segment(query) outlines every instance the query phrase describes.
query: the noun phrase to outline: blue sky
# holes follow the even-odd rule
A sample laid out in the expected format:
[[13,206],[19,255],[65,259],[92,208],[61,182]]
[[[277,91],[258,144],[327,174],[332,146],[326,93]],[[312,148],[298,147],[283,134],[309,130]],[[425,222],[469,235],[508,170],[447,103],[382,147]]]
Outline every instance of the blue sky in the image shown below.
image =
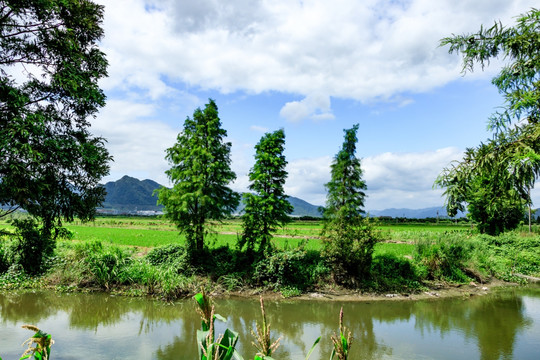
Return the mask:
[[[366,210],[393,208],[419,208],[444,205],[440,190],[432,189],[433,180],[450,161],[459,159],[465,148],[475,146],[488,137],[487,119],[503,101],[490,81],[504,60],[495,60],[488,69],[463,76],[459,56],[437,46],[440,38],[450,35],[476,31],[481,24],[492,24],[495,19],[512,25],[515,17],[536,5],[536,1],[520,0],[435,1],[423,0],[398,1],[314,0],[297,1],[219,0],[99,0],[105,7],[105,37],[100,45],[110,62],[109,77],[100,82],[108,97],[108,104],[92,122],[92,132],[108,139],[108,147],[115,160],[111,165],[111,174],[104,181],[118,180],[124,174],[169,185],[164,172],[169,166],[164,158],[165,149],[173,145],[186,117],[210,98],[216,99],[222,122],[232,146],[232,167],[238,178],[231,186],[237,191],[245,191],[248,184],[247,174],[253,163],[254,146],[265,132],[285,128],[289,177],[286,184],[287,193],[318,205],[324,204],[326,193],[323,185],[330,179],[330,163],[342,144],[344,130],[359,122],[357,154],[361,159],[368,188]],[[540,194],[535,190],[533,196],[536,205],[540,204]]]

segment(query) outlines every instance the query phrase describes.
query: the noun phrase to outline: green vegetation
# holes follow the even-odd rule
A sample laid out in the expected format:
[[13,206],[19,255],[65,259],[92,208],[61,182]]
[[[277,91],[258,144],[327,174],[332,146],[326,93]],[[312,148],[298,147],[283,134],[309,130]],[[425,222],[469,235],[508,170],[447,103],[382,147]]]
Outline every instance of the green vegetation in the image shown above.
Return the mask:
[[221,122],[218,116],[218,109],[215,101],[210,99],[204,110],[196,109],[192,119],[188,117],[185,121],[183,131],[177,135],[177,143],[167,150],[166,158],[172,167],[166,173],[173,185],[171,189],[163,187],[158,190],[159,204],[164,205],[166,217],[171,220],[186,237],[187,249],[192,252],[194,261],[200,257],[205,245],[204,240],[210,220],[219,221],[232,213],[238,207],[240,196],[226,186],[237,177],[230,168],[230,153],[231,143],[224,142],[228,132],[221,128]]
[[[78,224],[67,225],[73,234],[59,240],[52,254],[44,258],[44,266],[37,276],[29,275],[21,265],[17,234],[0,237],[0,289],[53,287],[61,291],[76,291],[93,290],[118,292],[130,295],[149,295],[165,299],[181,298],[197,292],[201,285],[216,292],[240,292],[251,290],[280,292],[284,297],[295,296],[310,291],[328,291],[336,288],[331,272],[331,265],[324,256],[322,241],[317,238],[304,239],[293,237],[304,229],[317,232],[322,226],[321,222],[292,221],[281,233],[289,238],[275,237],[271,240],[276,251],[254,262],[248,260],[245,253],[236,248],[237,234],[218,234],[214,243],[210,242],[203,262],[194,265],[189,256],[185,239],[177,234],[173,226],[162,220],[142,218],[98,218],[93,226]],[[352,286],[365,291],[407,293],[415,292],[430,286],[431,282],[485,282],[494,277],[505,280],[523,282],[519,274],[540,277],[540,235],[513,231],[496,236],[480,235],[461,225],[415,225],[380,225],[386,239],[375,245],[369,273]],[[230,220],[222,224],[224,230],[242,230],[241,220]],[[6,222],[1,226],[8,231],[15,231]]]
[[538,77],[540,70],[540,42],[538,35],[540,28],[540,10],[534,9],[519,17],[514,27],[506,27],[497,22],[490,28],[481,27],[480,31],[474,34],[465,34],[442,39],[440,45],[450,45],[449,52],[463,53],[463,72],[473,71],[475,63],[483,68],[493,58],[504,57],[506,64],[492,82],[504,96],[505,102],[502,112],[498,112],[491,117],[490,126],[494,132],[493,138],[476,148],[467,150],[464,159],[443,170],[435,184],[446,191],[448,212],[452,217],[468,203],[469,216],[479,224],[479,231],[492,235],[516,228],[521,220],[526,206],[531,206],[530,190],[540,175],[540,84]]
[[241,249],[245,246],[249,254],[256,250],[261,255],[271,247],[272,234],[279,226],[283,227],[286,223],[290,222],[289,214],[293,211],[293,207],[288,201],[283,187],[287,176],[285,168],[287,162],[283,154],[285,143],[285,130],[281,129],[271,133],[265,134],[256,146],[255,164],[249,173],[250,184],[248,189],[255,193],[244,193],[244,200],[243,231],[238,244]]
[[[97,82],[106,75],[107,60],[97,46],[103,35],[102,23],[104,7],[87,0],[44,0],[38,2],[3,1],[0,10],[0,133],[0,204],[8,207],[7,211],[0,210],[0,219],[16,209],[23,209],[37,221],[15,222],[21,243],[20,256],[25,257],[33,247],[49,256],[55,240],[61,234],[62,221],[71,221],[75,217],[85,220],[94,218],[96,206],[104,199],[105,194],[99,182],[109,171],[110,156],[104,145],[105,139],[91,136],[88,119],[96,114],[105,103],[105,96]],[[22,266],[30,265],[29,272],[36,272],[43,265],[41,256],[33,250],[34,261],[21,261]]]
[[362,176],[361,162],[355,155],[356,149],[358,124],[352,128],[345,131],[345,138],[341,149],[335,157],[331,166],[331,180],[325,185],[328,191],[326,205],[323,214],[323,228],[320,234],[324,244],[323,255],[329,265],[333,280],[339,284],[353,285],[369,274],[374,248],[377,241],[377,235],[370,219],[363,216],[363,210],[366,186]]

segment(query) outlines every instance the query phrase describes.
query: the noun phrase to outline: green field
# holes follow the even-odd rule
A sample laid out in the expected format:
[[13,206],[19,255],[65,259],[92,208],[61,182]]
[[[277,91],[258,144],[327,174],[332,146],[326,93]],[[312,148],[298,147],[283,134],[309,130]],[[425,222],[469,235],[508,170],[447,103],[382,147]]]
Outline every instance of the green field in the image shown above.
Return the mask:
[[[97,217],[94,222],[82,223],[78,220],[64,225],[74,234],[73,239],[77,241],[99,241],[110,244],[150,248],[169,244],[186,242],[184,236],[180,234],[174,225],[164,219],[136,217]],[[425,224],[414,223],[410,224],[382,224],[378,225],[383,241],[376,246],[374,254],[391,253],[399,256],[412,255],[414,241],[426,238],[433,238],[445,232],[467,231],[471,228],[467,225],[443,224]],[[305,221],[297,220],[278,230],[275,234],[273,241],[275,246],[279,248],[296,247],[305,242],[306,249],[316,250],[321,248],[321,242],[318,236],[323,224],[319,221]],[[208,236],[208,244],[212,247],[226,246],[235,247],[237,238],[242,230],[242,224],[240,220],[228,220],[213,227],[214,233]],[[5,222],[0,222],[0,228],[10,228],[9,224]]]

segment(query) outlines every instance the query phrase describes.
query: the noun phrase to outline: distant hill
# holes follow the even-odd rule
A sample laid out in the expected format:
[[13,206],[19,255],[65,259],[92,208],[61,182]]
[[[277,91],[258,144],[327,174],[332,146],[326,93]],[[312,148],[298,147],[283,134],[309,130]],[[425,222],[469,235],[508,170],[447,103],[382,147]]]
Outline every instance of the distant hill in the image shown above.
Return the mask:
[[152,195],[155,189],[162,186],[153,180],[139,180],[135,178],[124,175],[121,179],[111,182],[107,182],[104,186],[107,193],[103,207],[105,209],[113,209],[121,212],[144,211],[158,211],[162,209],[162,206],[157,206],[157,196]]
[[[107,192],[106,198],[102,209],[113,210],[120,213],[127,213],[139,211],[161,211],[164,207],[156,205],[157,197],[152,195],[155,189],[162,186],[153,180],[139,180],[129,176],[125,176],[116,181],[106,183],[104,186]],[[426,218],[447,217],[447,213],[445,207],[431,207],[420,209],[413,209],[403,208],[399,209],[391,208],[392,209],[366,211],[372,217],[386,216],[393,217],[417,218],[419,219]],[[301,199],[292,196],[287,199],[293,205],[294,209],[292,216],[305,216],[320,217],[319,206],[313,205]],[[237,209],[236,213],[240,213],[243,209],[243,203]],[[462,213],[459,213],[457,217],[466,216]]]
[[[156,205],[157,197],[152,195],[155,189],[159,188],[162,186],[153,180],[139,180],[129,176],[125,176],[118,180],[111,182],[107,182],[104,186],[107,193],[105,201],[102,208],[119,212],[152,211],[160,211],[164,207]],[[311,216],[316,217],[321,216],[318,210],[318,206],[313,205],[301,199],[294,197],[289,197],[288,200],[294,208],[292,216]],[[242,203],[236,211],[238,214],[243,208]]]
[[[382,210],[377,210],[369,211],[369,215],[373,217],[386,216],[397,218],[399,217],[404,218],[414,218],[418,219],[429,218],[436,218],[438,217],[443,218],[448,217],[448,215],[445,207],[428,207],[430,208],[415,209],[401,208],[399,209],[393,208]],[[465,213],[459,212],[458,211],[457,218],[464,217]]]

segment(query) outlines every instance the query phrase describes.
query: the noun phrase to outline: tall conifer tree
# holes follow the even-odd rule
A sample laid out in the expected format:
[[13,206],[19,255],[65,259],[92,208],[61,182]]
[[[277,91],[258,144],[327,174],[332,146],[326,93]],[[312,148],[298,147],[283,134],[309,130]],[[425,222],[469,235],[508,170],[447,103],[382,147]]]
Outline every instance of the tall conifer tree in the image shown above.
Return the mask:
[[202,251],[204,247],[204,238],[209,229],[207,220],[220,220],[234,211],[239,203],[239,195],[227,186],[237,177],[230,167],[231,162],[230,153],[231,143],[223,141],[227,134],[226,130],[222,129],[215,101],[210,99],[204,110],[196,109],[192,117],[185,120],[183,131],[178,135],[176,144],[167,150],[166,158],[172,166],[166,173],[173,184],[171,190],[164,187],[158,190],[159,203],[165,205],[166,217],[175,223],[181,232],[185,233],[189,252]]
[[324,226],[321,234],[324,244],[324,254],[332,268],[332,273],[335,281],[342,284],[351,285],[355,284],[358,278],[368,273],[370,268],[373,250],[376,240],[375,234],[369,220],[363,217],[364,212],[363,208],[365,196],[366,184],[362,177],[361,161],[355,156],[356,150],[358,124],[352,128],[344,130],[345,136],[342,148],[335,157],[331,167],[331,180],[325,185],[328,191],[326,206],[323,213]]
[[262,252],[270,246],[271,235],[278,227],[290,221],[289,215],[294,209],[287,199],[284,188],[287,173],[285,169],[287,162],[284,155],[285,137],[284,129],[280,129],[272,133],[266,133],[255,147],[256,151],[255,158],[256,162],[249,174],[250,184],[249,189],[254,192],[244,194],[245,210],[243,217],[243,235],[239,243],[240,247],[246,246],[249,251],[253,251],[258,243],[258,251]]

